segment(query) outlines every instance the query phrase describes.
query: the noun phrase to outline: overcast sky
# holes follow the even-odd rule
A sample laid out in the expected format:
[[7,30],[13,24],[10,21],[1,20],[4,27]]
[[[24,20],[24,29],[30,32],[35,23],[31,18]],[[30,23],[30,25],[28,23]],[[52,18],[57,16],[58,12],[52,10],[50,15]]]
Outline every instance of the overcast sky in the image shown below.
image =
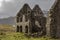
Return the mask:
[[46,11],[50,9],[53,4],[55,0],[0,0],[0,18],[12,16],[15,16],[19,10],[20,10],[25,3],[28,3],[31,8],[32,9],[37,3],[39,5],[42,10],[46,10]]

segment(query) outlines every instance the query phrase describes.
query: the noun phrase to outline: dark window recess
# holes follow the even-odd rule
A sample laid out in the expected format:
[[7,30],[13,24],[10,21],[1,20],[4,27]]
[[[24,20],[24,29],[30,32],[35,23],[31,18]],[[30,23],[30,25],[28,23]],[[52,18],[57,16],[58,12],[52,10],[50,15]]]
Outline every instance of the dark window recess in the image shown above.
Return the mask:
[[28,21],[28,17],[26,15],[25,19],[26,23]]
[[26,23],[28,20],[28,18],[26,18]]
[[25,29],[25,33],[28,33],[28,26],[26,26]]
[[17,17],[17,24],[19,21],[19,17]]
[[30,11],[27,12],[30,13]]
[[19,26],[17,26],[17,32],[19,32]]
[[22,22],[22,16],[20,19],[20,22]]
[[22,32],[22,26],[20,26],[20,32]]

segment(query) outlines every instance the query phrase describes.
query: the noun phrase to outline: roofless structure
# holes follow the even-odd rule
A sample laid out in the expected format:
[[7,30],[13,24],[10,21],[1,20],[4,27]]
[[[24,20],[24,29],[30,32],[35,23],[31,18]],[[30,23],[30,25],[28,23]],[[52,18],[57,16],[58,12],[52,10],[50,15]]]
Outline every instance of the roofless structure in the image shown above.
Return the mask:
[[28,33],[26,34],[33,33],[38,33],[38,32],[42,34],[43,34],[44,30],[46,32],[45,30],[46,18],[45,18],[43,13],[39,6],[38,5],[34,5],[36,6],[32,9],[30,8],[28,4],[24,4],[24,5],[18,13],[17,12],[16,19],[16,31],[19,32]]
[[60,35],[60,0],[56,0],[52,7],[51,8],[49,12],[48,18],[47,19],[47,23],[46,27],[47,31],[47,35],[53,37],[60,37],[59,33]]

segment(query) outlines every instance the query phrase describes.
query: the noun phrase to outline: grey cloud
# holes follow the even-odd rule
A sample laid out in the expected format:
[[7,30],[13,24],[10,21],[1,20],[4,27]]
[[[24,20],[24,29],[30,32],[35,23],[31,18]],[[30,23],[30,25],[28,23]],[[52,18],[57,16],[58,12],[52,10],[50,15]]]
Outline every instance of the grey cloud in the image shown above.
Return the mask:
[[[32,9],[37,3],[41,8],[43,10],[49,10],[52,5],[53,5],[54,1],[55,0],[13,0],[13,4],[12,2],[3,2],[3,5],[1,9],[0,8],[0,13],[1,15],[0,16],[15,16],[17,13],[22,7],[25,3],[28,3]],[[2,9],[2,13],[1,11]]]

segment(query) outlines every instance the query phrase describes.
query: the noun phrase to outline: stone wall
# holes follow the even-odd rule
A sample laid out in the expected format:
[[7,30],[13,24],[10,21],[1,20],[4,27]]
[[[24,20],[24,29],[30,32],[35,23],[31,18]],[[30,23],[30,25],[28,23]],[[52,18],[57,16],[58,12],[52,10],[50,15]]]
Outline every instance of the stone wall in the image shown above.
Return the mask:
[[45,26],[46,22],[46,18],[45,18],[43,13],[39,6],[37,5],[32,9],[30,8],[28,4],[25,4],[22,8],[18,13],[16,17],[16,20],[17,32],[30,33],[37,33],[44,34],[45,36],[46,32],[46,27]]
[[44,15],[42,11],[38,5],[37,5],[32,9],[27,5],[29,4],[25,4],[23,7],[18,13],[16,17],[16,20],[17,32],[32,33],[36,33],[37,31],[37,33],[45,35],[46,33],[47,36],[54,37],[60,37],[59,33],[60,35],[60,0],[56,0],[52,7],[51,8],[48,15],[47,19],[47,21],[45,16],[44,18]]
[[30,22],[30,18],[31,10],[28,4],[25,4],[18,13],[16,17],[16,22],[17,28],[17,32],[29,33],[31,30],[29,29],[31,28],[30,24],[31,26]]
[[49,12],[49,14],[47,20],[46,30],[47,28],[46,32],[47,30],[47,35],[53,37],[60,37],[59,33],[60,35],[60,30],[59,32],[60,28],[60,0],[56,0],[54,4],[51,8]]

